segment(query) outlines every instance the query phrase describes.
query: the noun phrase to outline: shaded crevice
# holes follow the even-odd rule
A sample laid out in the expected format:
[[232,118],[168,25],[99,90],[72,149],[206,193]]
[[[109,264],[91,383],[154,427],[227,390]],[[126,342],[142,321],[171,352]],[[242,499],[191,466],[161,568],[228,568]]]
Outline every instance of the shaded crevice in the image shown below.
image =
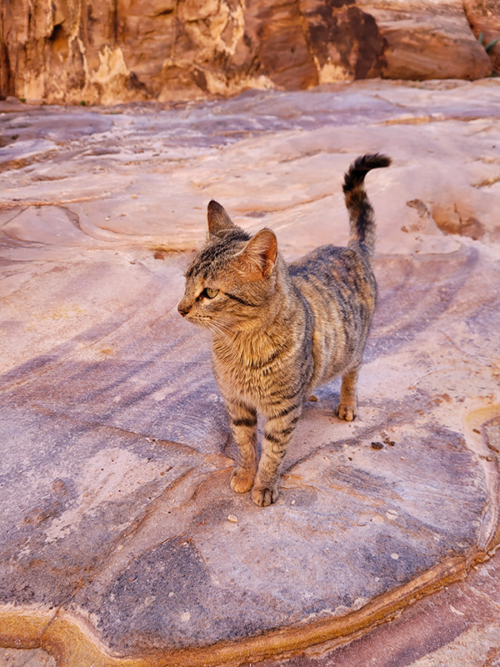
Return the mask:
[[114,47],[116,48],[118,41],[118,0],[113,0],[112,19],[112,36]]
[[155,18],[166,16],[170,16],[174,14],[175,13],[175,9],[173,8],[168,8],[170,9],[166,9],[155,14],[154,17]]
[[8,45],[6,38],[6,25],[11,17],[6,15],[11,13],[9,3],[2,3],[0,6],[0,99],[5,99],[10,95],[14,95],[14,89],[15,83],[14,78],[14,74],[12,70]]
[[[78,214],[68,208],[69,207],[61,206],[60,207],[65,213],[68,219],[73,226],[77,229],[83,233],[85,233],[80,224],[80,220]],[[89,234],[84,234],[87,236]]]

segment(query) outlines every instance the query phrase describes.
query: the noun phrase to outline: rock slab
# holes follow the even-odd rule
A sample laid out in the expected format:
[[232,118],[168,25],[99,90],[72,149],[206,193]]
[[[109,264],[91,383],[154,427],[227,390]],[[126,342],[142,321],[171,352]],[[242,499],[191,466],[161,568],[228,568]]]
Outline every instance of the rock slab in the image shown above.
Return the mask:
[[[84,657],[100,665],[197,665],[252,661],[349,639],[385,620],[417,598],[465,575],[472,564],[486,558],[498,541],[498,339],[500,286],[498,211],[500,86],[493,82],[400,85],[380,82],[350,84],[303,93],[252,93],[227,102],[190,105],[166,112],[145,106],[87,110],[1,105],[3,136],[0,210],[2,317],[1,443],[0,644],[8,648],[45,649],[62,665],[80,666]],[[276,505],[258,509],[246,494],[234,495],[228,484],[235,454],[223,405],[211,372],[208,335],[189,326],[175,311],[183,289],[183,269],[204,235],[206,201],[217,198],[241,225],[253,232],[267,225],[276,231],[283,254],[291,259],[325,242],[346,243],[348,225],[341,194],[342,173],[357,154],[376,151],[389,152],[395,160],[391,169],[370,174],[367,185],[377,216],[379,237],[375,267],[380,297],[361,375],[359,419],[348,425],[333,416],[340,383],[325,385],[306,409],[283,467],[282,493]]]

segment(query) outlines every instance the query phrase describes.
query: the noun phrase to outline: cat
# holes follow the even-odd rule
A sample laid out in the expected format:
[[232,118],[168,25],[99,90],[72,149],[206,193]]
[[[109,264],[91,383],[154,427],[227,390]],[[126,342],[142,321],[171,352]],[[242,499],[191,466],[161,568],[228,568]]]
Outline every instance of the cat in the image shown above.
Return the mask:
[[[278,243],[274,232],[266,228],[252,236],[234,224],[222,206],[213,200],[208,205],[208,241],[191,262],[185,274],[186,282],[185,293],[178,306],[179,313],[189,321],[212,331],[212,357],[214,374],[224,399],[238,453],[237,464],[231,476],[231,489],[240,493],[251,490],[251,498],[258,506],[267,506],[276,501],[279,491],[278,483],[280,467],[300,416],[303,403],[314,387],[343,374],[337,416],[350,422],[356,415],[356,385],[364,348],[375,306],[377,289],[371,266],[375,241],[374,213],[364,187],[364,177],[371,169],[388,167],[392,161],[385,155],[373,154],[358,157],[345,173],[343,189],[350,222],[350,236],[347,248],[326,245],[287,265],[278,251]],[[257,413],[266,419],[260,462],[257,451]]]

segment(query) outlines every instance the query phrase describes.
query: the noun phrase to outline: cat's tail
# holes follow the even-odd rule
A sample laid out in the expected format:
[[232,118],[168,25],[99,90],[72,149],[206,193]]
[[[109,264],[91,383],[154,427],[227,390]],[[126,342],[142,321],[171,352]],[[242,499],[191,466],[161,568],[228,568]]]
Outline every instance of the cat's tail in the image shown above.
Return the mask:
[[374,212],[364,187],[364,180],[367,173],[371,170],[377,168],[388,167],[391,163],[391,159],[385,155],[377,154],[368,154],[359,157],[352,163],[345,175],[343,188],[346,206],[349,214],[350,222],[350,231],[349,246],[358,246],[370,259],[373,255],[375,243],[375,227]]

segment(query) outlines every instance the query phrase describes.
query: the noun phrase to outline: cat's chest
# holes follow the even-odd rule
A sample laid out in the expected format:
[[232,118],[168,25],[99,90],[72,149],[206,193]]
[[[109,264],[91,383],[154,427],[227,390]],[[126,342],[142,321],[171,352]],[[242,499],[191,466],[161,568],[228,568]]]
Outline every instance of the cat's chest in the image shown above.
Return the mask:
[[213,360],[214,372],[218,383],[223,393],[249,398],[258,403],[269,394],[276,380],[276,375],[270,367],[261,365],[261,356],[250,357],[239,350],[228,351],[213,349]]

